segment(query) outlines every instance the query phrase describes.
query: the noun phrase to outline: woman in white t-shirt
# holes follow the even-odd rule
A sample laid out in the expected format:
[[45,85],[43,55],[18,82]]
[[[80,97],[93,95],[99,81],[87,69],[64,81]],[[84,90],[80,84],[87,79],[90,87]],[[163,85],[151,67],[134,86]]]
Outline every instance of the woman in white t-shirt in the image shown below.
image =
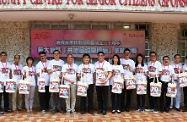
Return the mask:
[[[124,82],[124,72],[123,67],[120,63],[120,57],[116,54],[115,54],[112,59],[112,66],[111,64],[112,72],[112,76],[110,80],[110,84],[111,88],[111,90],[114,85],[114,81],[115,77],[117,79],[123,79],[122,82],[123,80]],[[111,93],[112,101],[112,113],[118,112],[116,113],[121,113],[121,94],[115,93]],[[124,86],[123,82],[122,83],[120,86],[123,88],[124,88]]]
[[35,77],[36,75],[35,67],[33,66],[34,60],[32,57],[28,57],[26,60],[27,66],[24,66],[23,68],[23,72],[22,70],[23,74],[23,77],[25,81],[29,81],[30,83],[30,90],[29,94],[26,94],[25,97],[25,105],[28,113],[31,112],[32,112],[33,104],[34,95],[35,91],[36,81]]
[[[84,114],[86,110],[86,98],[88,98],[88,112],[91,114],[93,114],[93,101],[94,85],[94,80],[93,76],[95,72],[95,70],[94,65],[90,63],[90,55],[88,54],[84,54],[83,57],[83,63],[79,65],[77,73],[78,73],[77,76],[82,82],[84,82],[88,83],[89,86],[87,92],[87,97],[81,97],[80,100],[80,108],[81,114]],[[82,78],[81,76],[82,74]]]
[[[140,79],[141,80],[146,80],[147,74],[148,69],[147,71],[147,65],[145,65],[143,59],[144,61],[144,58],[142,54],[138,54],[136,58],[135,68],[135,72],[136,80]],[[142,95],[137,94],[137,109],[135,110],[143,112],[145,111],[145,94],[140,94]]]

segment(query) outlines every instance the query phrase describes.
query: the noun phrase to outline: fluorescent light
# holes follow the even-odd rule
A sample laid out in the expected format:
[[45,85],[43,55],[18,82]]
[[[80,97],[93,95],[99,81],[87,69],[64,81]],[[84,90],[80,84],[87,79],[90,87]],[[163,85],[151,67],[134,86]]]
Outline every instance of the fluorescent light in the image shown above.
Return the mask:
[[124,25],[123,28],[125,29],[129,29],[131,27],[128,25]]

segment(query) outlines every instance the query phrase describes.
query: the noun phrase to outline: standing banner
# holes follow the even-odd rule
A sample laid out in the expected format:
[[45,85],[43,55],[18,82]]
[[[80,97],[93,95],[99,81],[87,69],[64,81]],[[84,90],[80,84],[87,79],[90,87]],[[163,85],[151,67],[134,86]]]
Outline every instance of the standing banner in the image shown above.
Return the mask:
[[74,57],[82,58],[82,54],[86,53],[90,54],[92,58],[97,58],[97,52],[102,51],[105,53],[105,57],[107,58],[111,58],[114,54],[119,54],[120,57],[123,57],[124,49],[128,47],[131,51],[131,55],[132,57],[136,57],[137,53],[145,54],[145,32],[143,31],[135,31],[113,30],[42,30],[32,29],[31,32],[31,56],[35,58],[39,58],[38,52],[45,51],[47,55],[47,57],[53,57],[53,54],[52,54],[54,50],[58,50],[63,54],[62,57],[66,57],[66,54],[71,53],[75,56]]

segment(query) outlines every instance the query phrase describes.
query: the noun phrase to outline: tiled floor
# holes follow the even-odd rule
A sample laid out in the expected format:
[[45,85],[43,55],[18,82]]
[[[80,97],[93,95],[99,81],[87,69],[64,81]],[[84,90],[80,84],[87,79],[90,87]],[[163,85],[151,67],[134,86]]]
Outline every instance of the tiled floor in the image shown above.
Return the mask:
[[111,114],[111,112],[108,112],[107,115],[104,115],[96,114],[96,110],[94,115],[87,114],[81,115],[79,112],[75,114],[70,114],[68,115],[64,113],[62,114],[60,113],[52,114],[49,112],[44,113],[46,114],[39,113],[41,112],[26,113],[25,111],[9,113],[6,113],[2,115],[0,115],[0,122],[61,122],[59,121],[64,122],[154,122],[152,121],[157,122],[187,122],[187,113],[179,112],[172,110],[168,113],[161,113],[155,114],[151,112],[143,112],[145,113],[134,111],[134,110],[128,113],[126,112],[124,112],[120,114]]

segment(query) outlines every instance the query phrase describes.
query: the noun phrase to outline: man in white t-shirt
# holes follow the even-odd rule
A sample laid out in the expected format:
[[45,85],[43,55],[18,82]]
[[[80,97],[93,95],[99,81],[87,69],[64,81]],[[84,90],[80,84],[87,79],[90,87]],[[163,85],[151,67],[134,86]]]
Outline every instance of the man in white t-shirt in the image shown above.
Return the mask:
[[170,83],[174,75],[174,70],[173,66],[170,65],[170,60],[169,56],[164,56],[163,58],[162,73],[160,78],[162,83],[162,87],[160,101],[161,112],[169,112],[169,110],[171,102],[171,98],[166,96],[168,85],[169,81]]
[[[124,50],[124,58],[120,59],[121,63],[122,67],[123,65],[124,72],[124,76],[132,76],[135,69],[135,62],[131,59],[130,58],[130,53],[131,55],[130,50],[131,49],[127,48]],[[125,108],[126,106],[126,112],[129,112],[130,111],[131,99],[132,93],[131,95],[132,91],[133,90],[126,90],[127,92],[126,103]],[[122,112],[124,108],[125,96],[125,90],[123,90],[122,95],[122,105],[121,103],[122,107]]]
[[2,111],[2,104],[1,106],[2,102],[2,96],[3,94],[4,104],[4,111],[7,112],[12,112],[11,108],[10,110],[9,101],[9,93],[8,93],[5,91],[6,79],[10,79],[10,63],[6,61],[7,59],[7,53],[5,52],[1,52],[0,55],[0,60],[1,58],[0,65],[0,78],[2,79],[0,79],[3,83],[4,81],[4,92],[2,93],[0,93],[0,114],[1,114],[5,113]]
[[98,104],[99,109],[98,114],[101,114],[106,115],[107,106],[108,100],[108,93],[109,83],[109,79],[110,79],[112,75],[112,71],[110,63],[105,60],[104,56],[105,56],[104,52],[98,52],[98,60],[95,64],[96,76],[96,88]]
[[[180,72],[181,74],[182,70],[182,64],[180,62],[180,58],[181,58],[179,54],[176,54],[174,57],[174,63],[170,64],[173,66],[175,74],[174,72],[174,80],[177,85],[177,94],[175,98],[175,109],[178,111],[180,111],[180,107],[181,97],[181,90],[182,90],[179,84],[178,76]],[[171,104],[170,108],[174,107],[173,106],[173,97],[171,100]]]
[[161,64],[160,62],[156,60],[157,54],[156,56],[156,52],[152,51],[150,53],[150,62],[148,64],[148,73],[147,71],[148,76],[147,91],[149,92],[147,92],[149,100],[149,105],[150,109],[146,109],[146,111],[153,111],[154,113],[158,113],[158,102],[159,98],[150,96],[150,83],[153,82],[154,78],[155,78],[155,82],[157,82],[157,78],[156,77],[160,77],[158,76],[162,73],[162,69]]
[[75,111],[76,97],[76,92],[77,76],[77,72],[78,66],[74,63],[74,59],[72,54],[68,54],[67,57],[67,63],[65,64],[64,65],[62,69],[62,75],[64,79],[64,84],[69,85],[70,87],[70,93],[68,98],[64,100],[66,101],[66,110],[67,114],[71,113],[69,112],[76,113]]
[[41,60],[37,63],[36,67],[36,71],[38,78],[37,83],[38,87],[40,85],[39,83],[39,79],[41,78],[45,80],[45,92],[40,92],[39,90],[39,95],[40,109],[42,113],[46,113],[44,112],[49,109],[49,102],[50,98],[49,87],[49,79],[50,81],[49,77],[50,79],[47,69],[47,65],[48,67],[49,62],[46,58],[46,52],[41,52],[39,53],[40,59]]
[[[53,54],[54,58],[54,59],[50,61],[48,66],[47,67],[48,73],[50,74],[50,78],[58,78],[62,79],[62,73],[61,75],[62,68],[64,64],[64,61],[60,59],[60,51],[58,50],[54,50]],[[50,97],[51,101],[52,113],[53,115],[56,111],[56,110],[62,113],[63,112],[61,108],[61,105],[62,101],[59,97],[59,93],[51,93],[51,99]]]
[[17,84],[16,88],[16,92],[12,94],[12,110],[15,111],[16,109],[21,110],[22,108],[22,100],[23,102],[22,98],[22,94],[19,94],[19,88],[18,86],[20,78],[21,80],[22,74],[21,72],[23,68],[23,65],[19,63],[20,61],[20,55],[15,55],[14,58],[14,62],[10,67],[10,72],[11,76],[10,77],[11,79],[15,79],[16,81],[16,86]]

